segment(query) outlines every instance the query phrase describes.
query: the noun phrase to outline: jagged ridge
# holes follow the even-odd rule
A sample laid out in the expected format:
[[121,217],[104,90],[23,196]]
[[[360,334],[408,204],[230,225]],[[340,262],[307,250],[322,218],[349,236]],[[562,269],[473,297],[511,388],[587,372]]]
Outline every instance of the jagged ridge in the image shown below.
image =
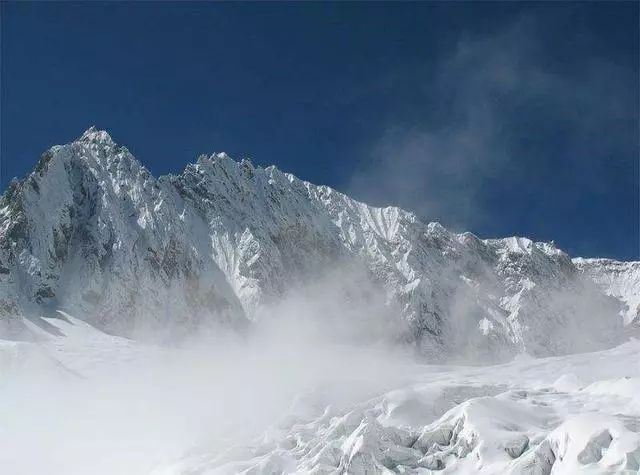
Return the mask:
[[223,153],[202,157],[179,174],[155,178],[123,147],[117,145],[106,132],[91,128],[71,144],[53,147],[43,155],[33,172],[22,181],[13,181],[0,200],[0,309],[6,326],[18,316],[36,316],[63,309],[119,334],[136,335],[159,329],[171,336],[214,323],[241,327],[258,314],[261,307],[280,298],[290,288],[338,268],[358,269],[340,284],[349,295],[363,291],[358,275],[371,284],[388,311],[387,319],[399,314],[407,324],[405,336],[428,355],[484,353],[491,358],[504,358],[522,350],[535,354],[559,354],[609,345],[622,338],[621,299],[608,296],[581,273],[567,255],[550,243],[536,243],[524,238],[482,240],[469,233],[453,234],[437,223],[423,223],[413,214],[395,207],[373,208],[325,186],[316,186],[272,167],[254,167],[247,159],[237,163]]

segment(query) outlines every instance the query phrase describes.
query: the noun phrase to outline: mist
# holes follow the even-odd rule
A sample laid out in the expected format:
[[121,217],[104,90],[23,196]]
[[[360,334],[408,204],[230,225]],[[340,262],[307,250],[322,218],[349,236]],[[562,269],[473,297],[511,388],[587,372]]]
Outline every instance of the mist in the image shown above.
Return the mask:
[[[288,289],[281,297],[257,309],[246,331],[216,326],[163,346],[108,335],[61,311],[57,319],[47,319],[50,325],[62,324],[60,335],[38,334],[38,343],[15,343],[15,354],[4,361],[1,388],[0,464],[8,473],[97,474],[186,473],[176,461],[223,453],[298,422],[310,421],[326,412],[341,414],[397,388],[407,387],[422,378],[431,360],[414,344],[408,343],[411,326],[400,317],[399,307],[369,275],[350,265],[329,269]],[[448,360],[473,364],[509,359],[515,355],[478,329],[477,289],[484,295],[495,290],[496,283],[486,278],[472,289],[460,279],[449,305],[450,320],[445,323],[445,338],[450,338]],[[585,300],[586,294],[563,292],[549,295],[551,311],[566,319],[566,308],[573,308],[576,299],[582,300],[580,322],[557,327],[561,330],[572,329],[565,337],[591,345],[579,335],[591,319],[589,311],[604,311],[601,300]],[[452,275],[441,274],[441,280],[453,279]]]
[[[345,276],[354,277],[353,272],[345,271],[339,279],[334,271],[323,278],[291,290],[270,306],[262,308],[246,332],[215,327],[162,347],[106,335],[69,315],[61,313],[58,322],[67,322],[68,328],[83,328],[79,339],[43,334],[35,349],[16,342],[16,352],[27,352],[8,359],[4,365],[0,393],[1,420],[0,439],[0,464],[7,473],[122,474],[144,474],[198,451],[218,453],[236,444],[249,442],[273,426],[299,416],[305,418],[330,406],[339,411],[410,381],[418,363],[411,349],[397,343],[402,321],[389,319],[389,307],[360,280],[358,295],[347,291]],[[43,348],[48,337],[59,341],[59,353]],[[56,326],[56,319],[46,320]]]
[[[570,58],[575,62],[570,73],[552,62],[556,45],[546,43],[545,32],[551,19],[544,19],[532,8],[489,32],[461,34],[450,49],[442,52],[434,70],[425,70],[419,63],[410,69],[417,84],[414,99],[425,111],[416,118],[397,114],[384,120],[377,135],[371,136],[362,149],[361,165],[351,177],[348,192],[370,203],[393,204],[415,212],[426,221],[437,221],[452,229],[489,234],[535,233],[548,239],[559,239],[559,232],[545,236],[539,228],[528,229],[533,217],[541,222],[554,221],[553,206],[568,207],[563,215],[568,219],[584,195],[600,194],[614,186],[607,173],[612,165],[633,167],[637,157],[637,107],[628,106],[637,102],[637,73],[609,57]],[[545,201],[545,192],[555,196],[561,191],[568,194],[555,203]],[[545,135],[555,130],[562,139],[550,140]],[[511,216],[525,207],[527,219]],[[391,73],[386,79],[392,84],[399,79]],[[592,217],[593,209],[581,208],[582,213]],[[509,220],[517,221],[518,226],[511,229]],[[518,208],[510,207],[511,202],[520,204]]]

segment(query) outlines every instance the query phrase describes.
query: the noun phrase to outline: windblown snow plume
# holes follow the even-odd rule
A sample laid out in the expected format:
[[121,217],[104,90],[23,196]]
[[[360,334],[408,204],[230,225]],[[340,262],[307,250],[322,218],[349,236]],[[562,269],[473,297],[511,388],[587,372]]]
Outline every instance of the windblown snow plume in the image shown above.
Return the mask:
[[203,157],[179,174],[155,178],[105,132],[91,128],[73,143],[50,148],[27,178],[13,182],[0,200],[0,444],[0,466],[6,473],[173,475],[307,473],[466,473],[505,474],[637,473],[640,467],[640,343],[629,336],[637,324],[638,263],[572,258],[551,243],[537,243],[525,238],[481,239],[470,233],[456,234],[398,208],[372,208],[332,189],[307,183],[274,167],[263,168],[219,154]]

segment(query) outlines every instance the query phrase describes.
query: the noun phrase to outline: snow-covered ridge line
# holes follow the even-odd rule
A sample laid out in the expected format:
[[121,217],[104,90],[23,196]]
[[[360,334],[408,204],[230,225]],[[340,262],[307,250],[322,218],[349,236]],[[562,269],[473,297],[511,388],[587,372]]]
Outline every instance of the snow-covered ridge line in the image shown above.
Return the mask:
[[[27,178],[13,182],[0,200],[0,312],[4,326],[14,317],[46,315],[62,308],[114,333],[133,335],[161,331],[170,338],[204,326],[242,327],[260,314],[260,309],[282,299],[292,288],[313,284],[331,274],[331,285],[322,287],[337,302],[364,305],[381,321],[362,323],[362,333],[380,332],[401,315],[404,337],[432,356],[455,353],[461,357],[483,355],[490,358],[504,358],[523,351],[538,354],[557,354],[610,345],[623,337],[622,320],[618,315],[627,303],[619,295],[605,290],[553,243],[536,243],[522,237],[481,240],[471,233],[453,234],[437,223],[423,223],[414,214],[395,207],[374,208],[325,186],[317,186],[272,167],[255,167],[247,160],[236,162],[223,153],[203,156],[178,174],[154,178],[125,147],[118,146],[107,132],[91,128],[73,143],[50,148]],[[347,312],[344,305],[331,310],[357,322],[363,311]]]

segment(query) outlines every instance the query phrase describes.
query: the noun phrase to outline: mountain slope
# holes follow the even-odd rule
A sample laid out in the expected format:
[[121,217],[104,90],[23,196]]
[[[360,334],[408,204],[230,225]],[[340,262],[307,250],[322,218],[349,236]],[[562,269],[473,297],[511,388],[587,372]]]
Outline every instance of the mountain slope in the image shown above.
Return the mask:
[[[71,309],[110,330],[127,334],[168,325],[174,330],[187,328],[206,317],[200,313],[215,313],[217,318],[238,318],[240,305],[217,266],[209,259],[206,224],[187,209],[173,187],[153,178],[125,148],[117,146],[105,132],[89,130],[77,141],[69,145],[54,147],[44,154],[33,172],[24,181],[12,183],[0,201],[0,265],[5,269],[2,281],[3,313],[9,316],[19,313],[27,315],[52,314],[59,308]],[[194,237],[187,242],[185,236]]]
[[614,296],[619,299],[624,303],[622,314],[626,324],[634,323],[640,326],[640,262],[622,262],[609,259],[591,259],[575,258],[573,261],[577,268],[591,279],[608,295]]
[[[524,351],[538,355],[558,354],[608,346],[622,338],[621,299],[610,297],[581,272],[566,254],[550,243],[536,243],[524,238],[482,240],[469,233],[453,234],[436,223],[424,224],[413,214],[394,207],[373,208],[327,187],[312,185],[274,167],[256,168],[248,161],[235,162],[223,153],[201,158],[178,175],[155,178],[123,147],[117,146],[106,132],[91,128],[73,143],[49,149],[28,178],[12,184],[0,200],[0,310],[5,328],[15,317],[49,315],[60,308],[118,334],[175,336],[206,325],[242,327],[297,288],[311,288],[308,306],[319,307],[341,319],[364,317],[361,331],[365,337],[378,336],[380,322],[393,322],[399,336],[417,345],[421,352],[434,356],[449,354],[503,358]],[[322,280],[331,282],[319,291],[315,283]]]

